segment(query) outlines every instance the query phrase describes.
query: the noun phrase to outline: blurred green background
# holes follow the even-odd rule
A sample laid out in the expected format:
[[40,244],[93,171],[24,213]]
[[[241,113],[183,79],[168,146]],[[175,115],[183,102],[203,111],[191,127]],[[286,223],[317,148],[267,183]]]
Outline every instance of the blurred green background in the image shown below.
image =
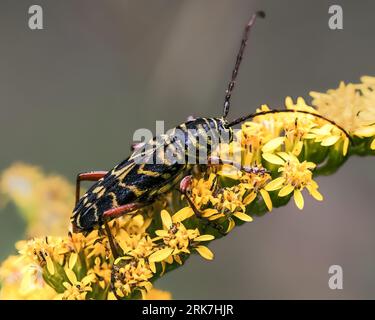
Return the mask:
[[[173,127],[190,116],[215,116],[221,114],[223,99],[244,24],[255,9],[264,9],[268,19],[258,22],[252,34],[232,103],[231,118],[251,112],[263,102],[275,107],[282,106],[286,95],[307,97],[310,90],[318,91],[336,87],[340,80],[357,82],[362,74],[375,75],[374,11],[375,2],[370,0],[354,1],[271,0],[261,1],[239,0],[159,0],[147,1],[101,0],[27,1],[1,0],[0,5],[0,171],[19,160],[40,166],[47,171],[62,174],[73,183],[76,173],[87,170],[111,168],[128,155],[133,133],[137,129],[143,127],[154,130],[156,120],[166,120],[166,127]],[[156,286],[171,291],[174,298],[220,299],[289,298],[375,298],[375,217],[374,210],[375,164],[372,158],[352,158],[336,175],[318,179],[325,201],[321,203],[308,199],[303,212],[298,212],[293,203],[241,227],[224,239],[212,243],[211,247],[217,256],[213,262],[207,262],[194,255],[185,266],[159,280]],[[12,206],[7,206],[0,214],[0,260],[14,251],[13,243],[23,237],[24,224]],[[344,12],[344,30],[333,31],[328,28],[328,7],[332,4],[341,4]],[[44,30],[33,31],[28,28],[28,7],[38,3],[44,10]],[[334,264],[342,265],[344,275],[344,289],[332,291],[328,286],[328,267]]]

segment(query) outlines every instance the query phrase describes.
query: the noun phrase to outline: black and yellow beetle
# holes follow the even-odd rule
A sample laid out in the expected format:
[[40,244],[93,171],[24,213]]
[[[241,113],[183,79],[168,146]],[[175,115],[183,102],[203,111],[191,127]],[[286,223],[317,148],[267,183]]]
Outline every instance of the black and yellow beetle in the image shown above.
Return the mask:
[[[193,165],[186,162],[168,160],[158,161],[165,150],[172,147],[178,158],[179,154],[189,155],[190,150],[200,150],[209,158],[212,151],[212,139],[217,140],[224,136],[228,138],[227,142],[231,142],[233,138],[233,126],[256,116],[274,113],[294,112],[311,114],[317,117],[324,119],[340,128],[350,138],[346,132],[332,121],[322,116],[305,111],[287,110],[275,110],[260,112],[242,117],[231,122],[226,120],[230,107],[230,101],[248,38],[249,32],[257,17],[265,17],[264,13],[259,11],[251,17],[245,28],[240,47],[230,81],[225,95],[223,115],[221,118],[200,118],[188,121],[171,130],[169,134],[152,139],[141,148],[134,151],[129,158],[123,161],[111,170],[107,172],[97,171],[82,173],[77,176],[77,185],[76,194],[77,202],[71,219],[74,232],[89,231],[96,227],[104,224],[109,237],[110,237],[107,221],[124,214],[129,213],[153,203],[157,196],[170,190],[179,181],[191,171]],[[97,181],[80,199],[80,181]],[[183,132],[182,142],[177,149],[174,139],[176,131]],[[144,160],[152,159],[157,160],[150,163],[139,161],[141,157]]]

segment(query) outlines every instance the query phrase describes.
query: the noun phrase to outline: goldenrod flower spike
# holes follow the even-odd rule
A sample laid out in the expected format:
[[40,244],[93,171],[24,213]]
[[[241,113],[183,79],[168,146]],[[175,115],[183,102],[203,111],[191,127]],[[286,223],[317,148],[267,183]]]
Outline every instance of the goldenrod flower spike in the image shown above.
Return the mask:
[[[232,143],[223,145],[214,152],[224,160],[233,156],[247,170],[241,170],[229,164],[207,167],[204,172],[195,174],[189,196],[197,210],[193,210],[177,192],[170,192],[159,199],[154,205],[118,219],[109,223],[120,255],[116,260],[112,257],[107,237],[98,229],[85,235],[68,233],[68,223],[74,195],[72,186],[59,176],[48,176],[38,168],[22,164],[16,164],[3,172],[0,177],[0,189],[3,199],[13,202],[29,225],[27,233],[35,238],[17,243],[18,256],[12,256],[4,261],[0,269],[0,279],[2,283],[0,299],[134,299],[171,298],[169,293],[156,291],[153,287],[153,282],[168,272],[182,266],[192,253],[197,253],[207,260],[213,260],[214,254],[206,245],[230,232],[239,225],[250,222],[293,199],[297,208],[303,210],[305,190],[318,201],[324,200],[315,178],[321,174],[332,174],[352,155],[375,155],[375,77],[364,76],[359,84],[340,84],[338,88],[324,93],[310,92],[313,99],[311,106],[301,96],[294,100],[289,96],[284,100],[287,112],[262,114],[244,123]],[[271,111],[266,105],[262,105],[257,112]],[[334,120],[340,127],[322,117]],[[51,230],[54,236],[48,235]]]

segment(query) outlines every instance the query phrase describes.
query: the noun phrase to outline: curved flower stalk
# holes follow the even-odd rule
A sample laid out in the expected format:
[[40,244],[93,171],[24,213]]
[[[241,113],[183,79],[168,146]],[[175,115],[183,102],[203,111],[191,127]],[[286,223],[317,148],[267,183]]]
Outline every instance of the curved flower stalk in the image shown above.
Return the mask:
[[[340,84],[339,88],[322,93],[311,92],[312,102],[309,106],[302,97],[294,101],[288,97],[285,102],[285,108],[293,110],[302,110],[322,115],[333,120],[347,132],[351,137],[335,125],[313,115],[295,112],[261,115],[243,124],[234,142],[223,146],[216,154],[221,157],[238,155],[241,162],[248,170],[242,171],[231,165],[212,166],[194,174],[190,194],[191,199],[201,214],[197,215],[177,191],[169,193],[152,205],[131,215],[126,215],[110,223],[110,228],[120,255],[116,260],[112,257],[108,241],[102,230],[95,230],[87,234],[71,234],[59,237],[49,236],[16,243],[20,255],[10,257],[3,264],[0,270],[3,298],[15,296],[38,298],[73,299],[133,299],[165,296],[169,294],[152,292],[153,282],[168,272],[183,265],[193,252],[208,260],[213,259],[214,255],[207,245],[211,241],[226,235],[236,227],[287,203],[291,199],[300,210],[304,208],[304,197],[308,195],[319,201],[324,200],[315,178],[321,174],[333,174],[352,155],[375,155],[375,77],[363,77],[360,84]],[[31,210],[28,205],[37,201],[33,194],[19,210]],[[270,110],[264,104],[258,111]]]

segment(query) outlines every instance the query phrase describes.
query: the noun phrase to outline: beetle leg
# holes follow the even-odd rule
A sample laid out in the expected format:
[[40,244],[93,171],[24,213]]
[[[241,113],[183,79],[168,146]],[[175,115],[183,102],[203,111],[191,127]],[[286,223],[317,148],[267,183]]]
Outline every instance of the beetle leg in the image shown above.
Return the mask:
[[77,175],[76,182],[76,206],[80,198],[80,185],[81,181],[97,181],[99,180],[107,174],[107,171],[89,171],[91,172],[86,172],[80,173]]
[[[128,204],[115,208],[104,211],[103,215],[104,221],[104,225],[105,229],[109,242],[112,254],[115,260],[119,257],[119,255],[115,241],[108,224],[108,220],[133,211],[139,209],[148,205],[150,203],[146,202],[144,203],[132,203]],[[116,294],[116,290],[113,285],[114,281],[114,272],[117,267],[115,264],[112,264],[111,281],[111,288],[117,299],[121,298]]]
[[145,143],[141,142],[137,143],[132,143],[131,146],[131,150],[132,152],[142,149],[145,145]]
[[208,159],[208,165],[219,165],[228,164],[233,166],[242,171],[249,173],[267,173],[269,172],[265,169],[260,167],[254,166],[244,166],[237,162],[229,160],[221,159],[217,157],[210,156]]
[[220,157],[213,156],[209,156],[208,161],[208,165],[219,165],[228,164],[233,166],[239,169],[241,169],[243,168],[241,164],[237,162],[229,160],[218,158]]
[[[217,230],[223,236],[227,234],[223,231],[224,230],[222,226],[212,221],[207,220],[207,219],[202,216],[202,212],[198,209],[188,194],[187,190],[190,188],[191,184],[191,176],[185,176],[187,177],[183,178],[180,184],[180,189],[178,189],[185,197],[186,198],[189,205],[192,209],[196,217],[202,221],[207,225],[211,226]],[[188,187],[185,185],[189,182],[188,181],[190,182],[190,186]],[[181,189],[181,184],[183,184],[183,186]],[[186,180],[185,181],[185,182],[182,181]]]
[[124,214],[127,213],[134,211],[143,207],[147,206],[150,203],[140,203],[134,202],[136,203],[131,203],[121,206],[104,211],[103,216],[105,218],[111,218],[109,219],[115,218]]
[[108,220],[133,211],[141,208],[147,205],[148,205],[147,201],[146,203],[132,203],[128,204],[115,208],[114,208],[104,211],[103,216],[105,232],[106,232],[109,242],[112,254],[115,260],[116,259],[120,256],[119,255],[115,241],[108,224]]
[[197,217],[199,218],[203,218],[202,215],[202,214],[198,208],[196,206],[190,197],[187,193],[184,193],[185,198],[186,196],[187,201]]
[[202,216],[202,212],[197,208],[192,200],[189,195],[185,194],[185,196],[190,206],[194,212],[196,216],[196,217],[205,222],[205,224],[212,227],[218,231],[222,236],[226,235],[225,231],[223,229],[222,225],[219,224],[213,221],[210,221]]
[[105,231],[107,235],[109,242],[112,254],[115,260],[119,257],[118,251],[114,240],[110,229],[107,221],[104,222]]

